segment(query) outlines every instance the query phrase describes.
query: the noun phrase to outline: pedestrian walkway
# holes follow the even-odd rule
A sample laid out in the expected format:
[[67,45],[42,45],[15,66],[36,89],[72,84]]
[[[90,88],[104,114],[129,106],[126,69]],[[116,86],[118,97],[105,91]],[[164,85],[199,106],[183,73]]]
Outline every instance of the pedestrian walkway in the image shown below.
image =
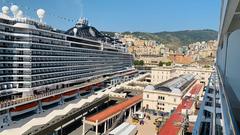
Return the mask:
[[151,114],[147,114],[150,116],[150,120],[145,117],[144,120],[144,124],[142,125],[140,125],[140,122],[136,123],[135,124],[132,120],[132,117],[129,117],[126,122],[128,122],[128,123],[136,125],[138,130],[137,135],[156,135],[157,132],[156,127],[154,124],[156,118],[158,118],[158,116],[154,116]]

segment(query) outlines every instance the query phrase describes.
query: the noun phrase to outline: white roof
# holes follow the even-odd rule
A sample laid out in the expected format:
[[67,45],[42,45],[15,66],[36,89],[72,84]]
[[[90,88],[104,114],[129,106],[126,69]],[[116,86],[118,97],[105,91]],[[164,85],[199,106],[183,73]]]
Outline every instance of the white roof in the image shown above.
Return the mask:
[[112,130],[109,134],[111,135],[115,135],[120,133],[126,128],[130,125],[129,123],[125,122],[123,123],[119,126]]
[[188,74],[186,75],[184,75],[177,78],[169,81],[165,83],[161,84],[163,83],[161,83],[155,86],[149,85],[146,87],[145,86],[145,90],[157,90],[165,92],[169,92],[177,94],[182,94],[182,90],[185,84],[189,83],[189,80],[190,82],[193,78],[194,80],[194,75]]
[[149,85],[145,87],[145,90],[155,90],[154,86],[150,85]]
[[129,125],[124,131],[119,134],[120,135],[129,135],[135,130],[136,131],[137,126],[135,125]]
[[35,29],[37,28],[33,25],[28,24],[24,23],[17,23],[13,25],[15,26],[14,27],[22,28]]

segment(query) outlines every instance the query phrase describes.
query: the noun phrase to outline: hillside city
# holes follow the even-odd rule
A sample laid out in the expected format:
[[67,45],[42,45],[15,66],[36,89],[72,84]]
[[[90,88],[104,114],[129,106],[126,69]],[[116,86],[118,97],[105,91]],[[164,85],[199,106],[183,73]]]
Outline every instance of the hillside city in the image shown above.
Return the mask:
[[[133,4],[138,6],[132,7],[131,1],[118,3],[120,1],[94,1],[95,5],[89,1],[67,1],[61,0],[43,1],[28,1],[5,0],[0,2],[1,7],[0,18],[0,135],[240,135],[240,111],[239,72],[240,66],[239,59],[240,25],[239,21],[240,1],[236,0],[222,0],[221,6],[212,1],[207,1],[222,11],[214,14],[212,6],[208,9],[204,1],[197,1],[205,6],[205,10],[214,16],[220,15],[214,26],[220,27],[218,31],[209,29],[189,30],[194,27],[197,11],[202,10],[197,17],[201,19],[201,28],[212,27],[205,19],[207,15],[201,18],[203,10],[192,8],[196,3],[187,2],[190,6],[184,10],[184,15],[189,15],[194,18],[185,19],[183,23],[176,21],[174,17],[169,17],[172,11],[168,15],[169,22],[174,22],[176,26],[180,24],[186,26],[187,30],[156,32],[107,32],[98,28],[99,24],[103,19],[98,19],[108,14],[107,18],[111,23],[104,24],[110,29],[112,25],[114,30],[125,31],[123,26],[133,23],[128,29],[138,28],[136,22],[147,31],[159,17],[164,23],[164,18],[161,11],[171,7],[177,8],[185,2],[174,1],[175,5],[169,1],[156,1],[147,4],[152,6],[146,7],[145,0]],[[141,19],[147,17],[151,18],[157,7],[159,14],[154,14],[154,20],[146,19],[148,23],[135,20],[139,14],[130,14],[129,10],[133,13],[142,11],[141,5],[147,9],[140,15]],[[83,16],[83,8],[88,11],[86,15],[96,19],[96,26],[90,24],[90,20]],[[70,15],[79,17],[77,9],[81,9],[81,19],[75,19]],[[115,21],[119,17],[125,17],[119,22]],[[122,7],[120,16],[117,8]],[[160,3],[167,8],[159,8]],[[108,4],[108,8],[101,7]],[[155,27],[161,26],[158,23]]]
[[135,37],[132,35],[124,35],[120,40],[128,46],[128,52],[132,54],[134,56],[135,64],[136,65],[156,66],[156,65],[160,66],[167,65],[185,65],[198,66],[211,67],[211,65],[213,65],[216,54],[217,47],[217,40],[201,41],[187,45],[179,47],[180,48],[172,49],[168,48],[167,46],[161,43],[157,43],[157,41],[151,40],[146,40]]

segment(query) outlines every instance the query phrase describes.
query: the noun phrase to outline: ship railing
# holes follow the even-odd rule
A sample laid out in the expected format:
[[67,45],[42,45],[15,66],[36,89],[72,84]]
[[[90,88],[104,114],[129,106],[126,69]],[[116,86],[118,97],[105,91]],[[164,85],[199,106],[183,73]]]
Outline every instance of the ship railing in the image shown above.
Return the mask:
[[55,94],[63,92],[65,90],[56,90],[52,91],[38,95],[31,96],[23,98],[21,98],[13,100],[4,101],[0,102],[0,108],[4,108],[7,107],[21,103],[34,100],[34,99],[38,99],[49,96]]
[[227,83],[227,81],[224,81],[223,74],[219,68],[220,67],[216,67],[217,71],[218,82],[218,86],[220,93],[221,102],[222,110],[223,111],[222,115],[224,122],[224,130],[225,134],[239,135],[240,133],[239,128],[236,122],[236,120],[233,114],[233,112],[231,108],[229,98],[226,93],[228,92],[227,89],[231,89],[224,83]]

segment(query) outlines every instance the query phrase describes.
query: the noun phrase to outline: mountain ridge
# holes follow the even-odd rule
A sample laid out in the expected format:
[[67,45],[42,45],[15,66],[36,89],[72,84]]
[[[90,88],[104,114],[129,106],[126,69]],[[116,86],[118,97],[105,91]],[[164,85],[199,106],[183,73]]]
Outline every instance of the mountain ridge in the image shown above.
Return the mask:
[[[204,41],[215,40],[217,39],[218,33],[217,31],[210,29],[204,29],[200,30],[188,30],[176,31],[172,31],[154,32],[155,33],[147,32],[124,32],[120,34],[124,35],[128,35],[130,34],[138,38],[148,40],[155,40],[160,43],[164,44],[169,47],[172,48],[174,48],[188,45],[192,43]],[[102,32],[111,36],[115,36],[114,35],[115,32]]]

